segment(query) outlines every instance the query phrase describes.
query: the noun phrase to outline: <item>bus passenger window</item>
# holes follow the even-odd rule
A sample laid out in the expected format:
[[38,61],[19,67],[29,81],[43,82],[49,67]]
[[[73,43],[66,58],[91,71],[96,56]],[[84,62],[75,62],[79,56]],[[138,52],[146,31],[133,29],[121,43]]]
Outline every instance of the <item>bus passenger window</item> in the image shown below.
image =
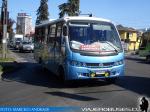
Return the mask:
[[63,36],[67,36],[67,26],[63,26]]

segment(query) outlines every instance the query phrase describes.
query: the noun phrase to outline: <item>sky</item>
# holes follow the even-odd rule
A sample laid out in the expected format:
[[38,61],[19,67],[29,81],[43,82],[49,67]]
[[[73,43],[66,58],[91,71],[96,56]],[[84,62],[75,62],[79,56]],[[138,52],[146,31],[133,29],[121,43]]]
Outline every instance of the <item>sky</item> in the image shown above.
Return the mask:
[[[83,14],[92,13],[94,17],[99,17],[112,20],[114,22],[117,24],[121,24],[127,27],[132,27],[137,29],[146,28],[150,27],[150,0],[80,0],[80,10]],[[18,13],[24,13],[24,12],[31,16],[33,21],[33,25],[35,24],[36,16],[36,11],[38,8],[40,4],[40,0],[8,0],[8,9],[10,13],[10,17],[13,18],[16,22],[17,14]],[[59,16],[59,10],[58,5],[62,4],[63,3],[68,1],[66,0],[48,0],[49,12],[50,16],[48,17],[51,19],[57,19]],[[0,0],[0,5],[2,4],[2,0]]]

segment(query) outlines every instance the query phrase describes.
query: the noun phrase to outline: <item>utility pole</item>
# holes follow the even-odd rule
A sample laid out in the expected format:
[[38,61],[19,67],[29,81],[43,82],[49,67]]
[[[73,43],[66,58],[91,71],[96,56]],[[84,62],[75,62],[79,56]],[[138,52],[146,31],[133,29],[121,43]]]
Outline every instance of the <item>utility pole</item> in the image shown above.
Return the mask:
[[2,45],[3,43],[2,48],[2,58],[7,58],[7,13],[8,15],[7,10],[7,0],[2,0],[3,4],[2,2],[2,10],[3,14],[2,12],[3,16],[2,14],[3,18],[2,22],[3,20],[3,34]]

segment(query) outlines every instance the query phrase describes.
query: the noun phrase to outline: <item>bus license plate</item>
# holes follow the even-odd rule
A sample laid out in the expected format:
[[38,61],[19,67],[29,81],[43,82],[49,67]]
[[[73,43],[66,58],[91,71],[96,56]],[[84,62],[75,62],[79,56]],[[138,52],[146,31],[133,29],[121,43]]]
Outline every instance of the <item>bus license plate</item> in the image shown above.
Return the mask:
[[96,74],[97,75],[105,74],[105,71],[97,71]]

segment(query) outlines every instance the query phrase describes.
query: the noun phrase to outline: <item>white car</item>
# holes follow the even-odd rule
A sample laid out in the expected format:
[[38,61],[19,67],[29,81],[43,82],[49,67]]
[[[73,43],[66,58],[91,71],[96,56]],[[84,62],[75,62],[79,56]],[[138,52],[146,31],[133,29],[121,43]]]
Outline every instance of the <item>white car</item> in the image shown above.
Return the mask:
[[22,42],[20,45],[19,50],[20,52],[29,51],[33,52],[34,50],[34,44],[31,42]]

